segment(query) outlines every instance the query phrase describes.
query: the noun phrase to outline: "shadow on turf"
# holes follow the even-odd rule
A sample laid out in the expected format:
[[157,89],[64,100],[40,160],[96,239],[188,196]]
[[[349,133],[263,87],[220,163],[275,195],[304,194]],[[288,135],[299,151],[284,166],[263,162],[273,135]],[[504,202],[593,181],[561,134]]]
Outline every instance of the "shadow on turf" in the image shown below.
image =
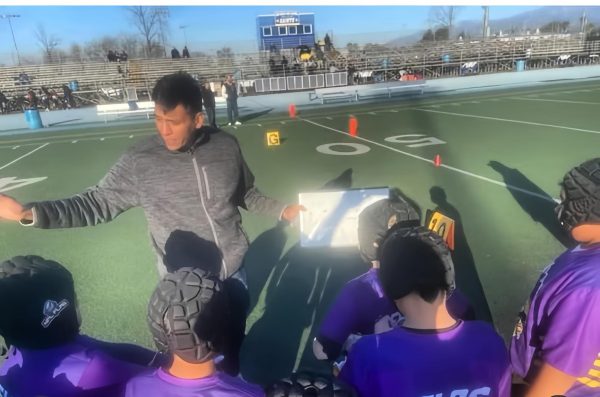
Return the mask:
[[545,200],[512,189],[508,189],[512,196],[526,213],[530,215],[533,220],[543,225],[554,237],[558,241],[566,248],[570,248],[575,246],[574,242],[561,226],[554,211],[556,205],[553,200],[554,199],[517,169],[508,167],[500,162],[492,160],[487,164],[500,174],[506,184],[518,187],[548,198]]
[[242,116],[239,117],[239,121],[243,123],[245,123],[251,120],[259,117],[269,113],[273,110],[273,108],[269,108],[264,110],[252,113],[246,114]]
[[465,294],[474,308],[477,319],[492,323],[492,316],[475,264],[473,255],[466,238],[462,223],[460,214],[456,208],[448,202],[445,190],[438,186],[433,186],[430,190],[431,201],[437,206],[433,211],[439,211],[453,219],[455,222],[455,248],[452,254],[455,270],[456,283],[458,288]]
[[[274,269],[282,256],[284,248],[287,242],[287,238],[284,230],[286,223],[280,221],[272,228],[262,233],[252,241],[244,258],[244,263],[247,270],[247,281],[249,290],[251,295],[250,304],[250,313],[254,308],[258,299],[258,294],[262,291],[271,271]],[[352,187],[352,174],[353,170],[350,168],[343,171],[340,175],[324,184],[319,190],[346,189]]]
[[276,265],[267,288],[264,314],[254,325],[246,337],[242,351],[242,371],[245,378],[260,384],[268,384],[275,380],[289,375],[295,368],[297,355],[302,344],[306,342],[305,349],[300,352],[300,368],[326,374],[331,372],[327,363],[317,361],[312,354],[312,339],[329,305],[344,283],[367,270],[356,249],[304,248],[296,244],[283,257]]
[[[303,341],[307,341],[306,349],[301,354],[300,368],[328,374],[330,370],[328,365],[315,359],[312,354],[311,343],[317,328],[329,305],[343,284],[366,270],[366,266],[360,258],[356,249],[304,248],[297,243],[282,257],[284,247],[287,240],[284,230],[285,223],[279,222],[272,228],[263,233],[252,242],[245,258],[248,274],[247,280],[251,296],[251,309],[257,304],[258,296],[268,279],[264,313],[248,333],[242,348],[242,371],[245,378],[257,383],[266,384],[289,375],[294,369],[299,348]],[[352,169],[346,169],[337,177],[325,183],[319,190],[331,190],[352,188]],[[303,340],[304,332],[308,332],[307,338]]]

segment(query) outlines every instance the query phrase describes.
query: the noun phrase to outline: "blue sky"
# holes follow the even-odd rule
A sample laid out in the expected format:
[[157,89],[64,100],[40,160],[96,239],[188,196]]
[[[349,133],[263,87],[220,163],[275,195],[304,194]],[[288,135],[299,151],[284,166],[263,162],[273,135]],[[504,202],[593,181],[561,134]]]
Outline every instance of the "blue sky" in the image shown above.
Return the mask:
[[[430,6],[306,6],[300,7],[287,5],[282,7],[274,6],[180,6],[170,7],[170,36],[167,44],[181,48],[184,43],[184,31],[178,27],[187,24],[186,33],[190,50],[213,51],[225,45],[252,49],[255,44],[256,15],[279,11],[315,12],[316,35],[322,37],[327,33],[333,33],[335,44],[344,45],[349,41],[358,41],[362,37],[369,37],[366,33],[379,32],[385,40],[412,33],[427,26]],[[61,47],[67,49],[73,43],[81,44],[104,35],[118,35],[124,33],[136,33],[124,6],[0,6],[0,14],[20,14],[20,18],[13,19],[13,27],[19,51],[23,53],[39,53],[33,32],[39,23],[43,24],[47,33],[57,35],[61,40]],[[490,6],[490,20],[504,18],[540,6]],[[14,49],[7,20],[0,19],[0,56],[11,54]],[[460,9],[458,19],[481,19],[482,14],[481,7],[465,6]]]

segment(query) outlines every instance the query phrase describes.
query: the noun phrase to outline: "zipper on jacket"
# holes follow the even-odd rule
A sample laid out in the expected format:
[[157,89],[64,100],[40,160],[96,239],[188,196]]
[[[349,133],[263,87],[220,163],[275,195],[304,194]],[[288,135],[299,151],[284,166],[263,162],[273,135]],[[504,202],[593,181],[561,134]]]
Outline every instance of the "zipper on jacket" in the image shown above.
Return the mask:
[[206,168],[204,165],[201,169],[204,176],[204,185],[206,188],[206,193],[207,199],[211,200],[211,196],[210,187],[208,181],[208,177],[206,172]]
[[[200,173],[198,165],[195,157],[193,157],[193,163],[196,176],[197,180],[198,188],[200,194],[201,202],[204,211],[209,223],[214,239],[215,244],[220,248],[220,246],[217,235],[214,225],[213,221],[208,212],[204,198],[202,185],[203,183],[202,177]],[[227,266],[224,255],[223,254],[222,260],[225,276],[229,276]]]

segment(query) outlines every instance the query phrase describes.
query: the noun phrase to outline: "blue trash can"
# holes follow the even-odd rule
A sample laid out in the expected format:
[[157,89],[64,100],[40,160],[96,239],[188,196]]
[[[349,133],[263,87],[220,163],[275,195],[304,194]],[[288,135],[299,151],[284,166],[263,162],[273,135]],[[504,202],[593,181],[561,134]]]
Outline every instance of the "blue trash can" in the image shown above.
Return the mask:
[[29,109],[25,110],[25,118],[29,128],[32,129],[38,129],[43,128],[43,125],[39,111],[36,109]]
[[451,58],[449,54],[444,54],[442,57],[443,64],[444,63],[450,63]]
[[517,60],[516,63],[516,71],[519,72],[525,71],[525,67],[526,65],[525,60]]
[[69,82],[69,88],[74,92],[79,90],[78,80],[74,80]]

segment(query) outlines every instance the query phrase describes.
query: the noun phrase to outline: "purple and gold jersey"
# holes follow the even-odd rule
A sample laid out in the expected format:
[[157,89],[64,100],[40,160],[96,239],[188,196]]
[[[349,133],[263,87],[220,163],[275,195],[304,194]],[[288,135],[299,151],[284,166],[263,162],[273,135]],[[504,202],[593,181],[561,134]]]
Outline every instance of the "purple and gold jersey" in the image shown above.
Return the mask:
[[565,373],[578,378],[576,382],[566,394],[567,397],[600,395],[600,246],[584,249],[579,247],[566,251],[544,270],[520,316],[513,335],[510,352],[512,365],[515,372],[525,378],[530,373],[536,362],[543,361]]
[[199,379],[184,379],[178,378],[159,368],[158,370],[137,376],[129,381],[126,388],[126,397],[160,397],[164,396],[175,397],[228,397],[232,396],[249,397],[260,397],[265,395],[264,391],[258,386],[249,384],[238,378],[232,377],[226,374],[218,372],[211,376]]
[[440,330],[418,330],[401,327],[389,331],[385,333],[365,336],[355,344],[340,374],[340,379],[353,386],[361,397],[395,397],[399,396],[428,397],[474,396],[481,397],[510,397],[511,377],[508,355],[503,341],[488,323],[476,321],[459,322],[451,328]]
[[[350,335],[354,334],[365,335],[387,331],[401,324],[403,318],[391,300],[385,296],[377,275],[377,269],[370,269],[369,271],[347,283],[338,295],[321,323],[317,339],[323,346],[330,359],[334,359],[340,352],[342,346]],[[472,310],[466,298],[456,289],[447,301],[448,310],[453,317],[459,319],[468,319]]]
[[57,347],[37,350],[10,348],[6,359],[0,368],[0,396],[5,397],[97,397],[118,396],[123,392],[125,384],[130,378],[141,372],[145,368],[117,360],[102,352],[93,339],[83,336],[78,336],[74,342]]

